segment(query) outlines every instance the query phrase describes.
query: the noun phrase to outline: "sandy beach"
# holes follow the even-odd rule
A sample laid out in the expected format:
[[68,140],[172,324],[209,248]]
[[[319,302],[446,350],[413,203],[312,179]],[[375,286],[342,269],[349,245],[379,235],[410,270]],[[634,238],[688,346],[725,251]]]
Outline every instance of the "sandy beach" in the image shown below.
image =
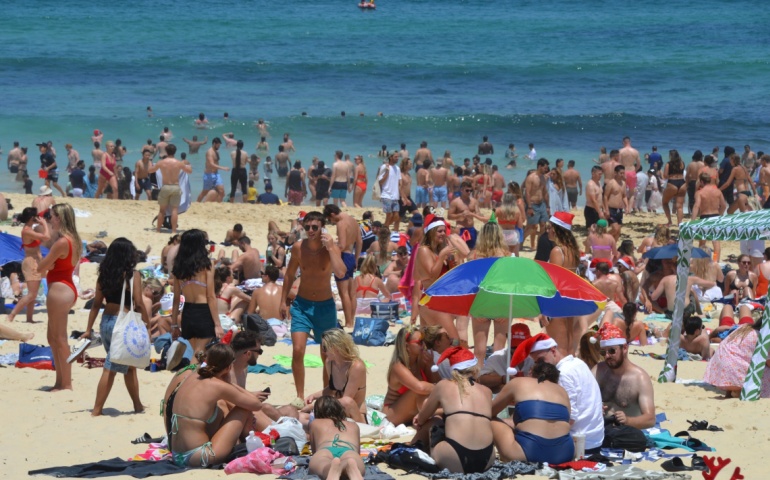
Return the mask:
[[[143,445],[132,445],[130,441],[146,432],[153,436],[161,436],[163,431],[159,402],[171,377],[169,372],[139,372],[140,392],[146,411],[135,415],[122,381],[118,378],[107,401],[104,417],[92,418],[90,414],[101,369],[87,369],[73,364],[74,390],[51,394],[40,389],[53,384],[54,372],[10,367],[0,368],[1,425],[0,478],[23,478],[29,470],[97,461],[116,457],[127,458],[144,451]],[[660,384],[656,381],[663,362],[647,356],[629,355],[629,359],[644,368],[654,380],[656,412],[664,412],[669,420],[661,425],[673,434],[689,427],[687,420],[704,420],[723,428],[724,432],[692,431],[693,436],[717,449],[714,455],[733,460],[717,478],[728,479],[737,465],[746,479],[764,478],[766,467],[758,450],[770,440],[770,403],[766,400],[755,402],[727,400],[715,389],[698,385]],[[95,240],[98,232],[107,231],[106,243],[120,236],[128,237],[140,249],[152,246],[151,257],[158,256],[170,237],[169,233],[156,233],[150,222],[157,214],[157,203],[147,201],[122,201],[67,199],[68,204],[90,215],[77,218],[78,231],[84,240]],[[267,222],[272,219],[285,228],[300,210],[311,211],[312,207],[302,207],[195,203],[179,220],[179,229],[198,228],[206,230],[212,240],[221,241],[234,223],[242,223],[253,244],[263,253],[266,245]],[[368,395],[385,393],[385,376],[392,349],[385,347],[361,347],[361,356],[373,365],[368,372]],[[294,399],[292,375],[251,374],[246,385],[251,390],[272,387],[271,403],[284,404]],[[627,215],[622,236],[632,238],[636,245],[651,232],[653,225],[666,221],[663,214]],[[44,309],[35,314],[36,325],[24,324],[20,314],[12,328],[36,333],[32,343],[46,344],[46,314]],[[679,379],[701,380],[707,363],[684,361],[679,364]],[[83,309],[84,301],[79,299],[70,318],[67,331],[85,329],[88,313]],[[259,364],[273,365],[273,355],[291,355],[291,347],[280,342],[274,347],[266,347]],[[84,264],[80,269],[81,288],[93,288],[96,278],[96,264]],[[309,393],[321,389],[321,369],[308,369],[305,391]],[[31,203],[32,196],[10,194],[16,214]],[[205,471],[185,472],[184,478],[225,477],[224,471]],[[665,353],[665,343],[644,347],[630,347],[630,352]],[[0,345],[0,354],[18,352],[18,343],[9,341]],[[723,244],[722,256],[738,252],[737,241]],[[639,468],[661,470],[660,463],[639,462]],[[88,351],[91,356],[104,357],[102,346]],[[21,227],[5,226],[3,230],[18,236]],[[308,353],[320,355],[318,345],[308,347]],[[582,244],[584,229],[576,229],[577,240]],[[364,209],[347,209],[359,219]],[[383,220],[382,210],[373,209],[376,219]],[[583,225],[582,212],[575,219],[575,225]],[[718,322],[713,318],[705,324],[713,329]],[[700,472],[694,472],[692,478],[700,478]],[[538,327],[532,325],[532,334],[537,333]],[[525,251],[524,256],[533,256],[533,252]],[[401,472],[390,472],[398,479]],[[424,478],[415,475],[406,478]]]

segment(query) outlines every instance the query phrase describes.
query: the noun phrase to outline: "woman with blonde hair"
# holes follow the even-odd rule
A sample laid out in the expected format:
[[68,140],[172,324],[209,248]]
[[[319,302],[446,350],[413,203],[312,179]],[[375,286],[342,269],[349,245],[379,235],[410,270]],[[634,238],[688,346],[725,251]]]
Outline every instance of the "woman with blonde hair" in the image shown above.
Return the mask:
[[379,301],[379,294],[383,295],[386,301],[390,301],[391,297],[390,293],[382,280],[378,276],[379,272],[377,268],[375,257],[372,255],[367,255],[363,261],[360,270],[361,274],[354,280],[356,289],[355,293],[357,301],[357,306],[356,313],[361,314],[367,314],[371,312],[370,305],[373,302]]
[[45,273],[48,286],[46,305],[48,316],[48,341],[53,353],[56,372],[56,381],[50,392],[72,389],[71,364],[67,362],[69,351],[67,328],[69,310],[73,307],[78,296],[73,280],[73,273],[80,260],[82,243],[76,228],[74,209],[68,204],[56,204],[50,208],[52,232],[58,237],[50,248],[48,255],[41,260],[38,266],[38,273]]
[[107,141],[106,146],[106,150],[102,157],[102,162],[98,179],[98,188],[93,198],[100,198],[108,184],[111,188],[110,198],[114,200],[118,198],[117,168],[117,162],[115,154],[115,143],[112,141]]
[[593,259],[609,259],[612,264],[620,257],[616,246],[617,242],[614,236],[607,231],[608,225],[607,220],[603,219],[599,219],[589,230],[588,236],[585,241],[586,252],[590,252]]
[[[28,293],[20,299],[8,316],[8,322],[12,322],[17,314],[26,308],[26,319],[27,323],[33,323],[34,307],[42,277],[38,269],[39,263],[42,259],[40,248],[41,242],[47,242],[50,238],[48,224],[43,216],[38,216],[37,207],[26,207],[17,220],[24,225],[21,232],[22,247],[25,257],[22,263],[22,272],[27,285]],[[35,230],[35,224],[39,225],[40,231]]]
[[[396,425],[410,423],[414,417],[420,410],[427,397],[433,390],[434,386],[425,370],[423,360],[429,355],[423,346],[421,332],[418,328],[411,326],[402,328],[396,336],[392,357],[387,372],[387,392],[383,404],[383,412],[387,417],[389,421]],[[427,360],[432,363],[432,356]]]
[[547,186],[549,195],[550,207],[550,214],[561,211],[569,211],[569,204],[566,198],[566,190],[562,175],[558,169],[554,168],[547,174]]
[[321,349],[325,354],[324,376],[328,376],[328,384],[321,390],[305,398],[306,410],[313,411],[308,407],[325,396],[329,396],[338,400],[343,406],[346,416],[357,422],[366,423],[366,405],[365,401],[367,381],[367,374],[366,367],[351,336],[340,329],[333,329],[325,332],[322,337]]
[[656,226],[652,235],[644,238],[636,252],[642,254],[654,248],[667,245],[670,243],[671,235],[669,225],[661,224]]
[[[447,468],[450,472],[467,474],[484,472],[495,462],[495,453],[492,424],[492,394],[490,389],[474,380],[479,371],[477,358],[468,349],[461,347],[449,347],[438,360],[438,364],[448,358],[452,372],[452,379],[439,381],[426,400],[421,410],[413,419],[413,426],[418,430],[414,440],[422,440],[424,444],[431,445],[430,453],[440,468]],[[440,407],[442,411],[441,416],[433,416]],[[440,434],[441,430],[432,426],[444,426],[444,433]]]
[[354,160],[356,165],[354,171],[355,177],[354,206],[358,208],[362,207],[363,198],[367,190],[368,177],[364,160],[361,155],[357,155]]
[[516,196],[510,192],[510,185],[508,194],[507,192],[503,197],[502,205],[495,210],[498,225],[502,230],[504,241],[508,248],[509,252],[518,257],[519,251],[521,240],[519,231],[524,224],[525,220],[523,210],[519,208]]

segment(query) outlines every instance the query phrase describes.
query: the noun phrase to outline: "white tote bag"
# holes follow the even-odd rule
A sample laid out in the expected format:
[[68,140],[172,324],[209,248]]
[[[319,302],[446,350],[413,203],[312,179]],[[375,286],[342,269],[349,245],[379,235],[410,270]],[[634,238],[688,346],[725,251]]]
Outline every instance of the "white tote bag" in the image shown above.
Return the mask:
[[140,314],[134,311],[133,292],[133,275],[130,280],[131,286],[131,308],[129,312],[124,312],[124,306],[126,287],[124,282],[121,298],[120,312],[113,331],[109,354],[111,362],[143,369],[149,365],[151,353],[151,344],[149,334]]

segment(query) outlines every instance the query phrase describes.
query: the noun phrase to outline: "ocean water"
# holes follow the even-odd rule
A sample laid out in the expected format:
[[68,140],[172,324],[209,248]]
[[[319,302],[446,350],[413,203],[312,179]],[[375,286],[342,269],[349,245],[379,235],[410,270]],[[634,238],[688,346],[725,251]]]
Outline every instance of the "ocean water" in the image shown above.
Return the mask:
[[[298,151],[291,157],[307,165],[314,155],[330,163],[337,148],[351,154],[374,155],[382,144],[394,149],[403,141],[412,153],[424,139],[438,156],[450,149],[456,162],[473,155],[482,136],[488,134],[498,153],[493,159],[502,166],[505,147],[513,142],[522,156],[533,141],[540,157],[575,159],[585,179],[601,145],[617,149],[626,134],[643,154],[655,143],[661,151],[677,147],[687,160],[695,148],[709,152],[713,146],[751,144],[754,150],[770,151],[767,115],[770,99],[768,56],[770,7],[763,1],[626,1],[582,0],[465,1],[379,0],[377,11],[359,11],[355,1],[328,0],[283,2],[236,0],[229,2],[164,0],[117,2],[4,1],[0,56],[0,146],[6,154],[15,139],[30,148],[30,171],[37,167],[36,143],[52,139],[61,159],[69,141],[90,164],[90,132],[98,127],[108,139],[120,138],[129,149],[128,162],[133,163],[147,138],[157,139],[162,127],[169,126],[177,138],[234,132],[253,153],[258,139],[255,120],[262,117],[270,123],[272,155],[284,132],[290,132]],[[203,111],[211,121],[210,131],[195,130],[192,120]],[[529,165],[522,160],[518,169],[503,171],[508,179],[522,180]],[[201,187],[202,157],[194,158],[193,191]],[[8,176],[1,176],[1,191],[20,190]],[[370,177],[378,161],[368,156]],[[155,113],[150,119],[144,111],[149,104]]]

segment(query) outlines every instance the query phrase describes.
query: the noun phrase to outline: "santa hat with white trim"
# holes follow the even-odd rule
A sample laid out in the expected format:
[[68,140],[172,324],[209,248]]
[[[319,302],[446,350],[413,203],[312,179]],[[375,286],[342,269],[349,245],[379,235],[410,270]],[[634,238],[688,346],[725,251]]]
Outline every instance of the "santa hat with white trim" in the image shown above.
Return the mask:
[[555,212],[550,218],[550,222],[563,228],[571,231],[574,214],[567,212],[561,211],[559,212]]
[[619,259],[618,259],[616,263],[624,267],[629,270],[633,270],[635,268],[635,264],[632,257],[628,256],[624,256]]
[[596,343],[597,337],[601,348],[623,345],[627,343],[626,335],[616,326],[608,322],[604,322],[598,331],[596,336],[590,338],[591,343]]
[[519,371],[515,367],[522,362],[532,353],[549,349],[557,346],[557,342],[544,333],[540,333],[524,341],[517,347],[511,358],[510,366],[507,370],[507,373],[512,376],[516,375]]
[[466,348],[458,346],[446,348],[430,370],[436,373],[439,369],[438,365],[442,363],[444,360],[448,359],[453,370],[464,370],[477,365],[478,361],[474,354]]

